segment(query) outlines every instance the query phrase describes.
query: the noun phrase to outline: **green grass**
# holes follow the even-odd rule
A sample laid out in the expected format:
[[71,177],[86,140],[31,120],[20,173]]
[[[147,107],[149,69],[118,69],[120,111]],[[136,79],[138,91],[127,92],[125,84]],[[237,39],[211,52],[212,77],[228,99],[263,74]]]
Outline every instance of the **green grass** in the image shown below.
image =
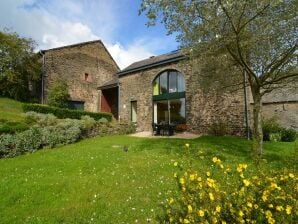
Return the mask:
[[23,121],[22,110],[22,104],[21,102],[6,98],[0,97],[0,119],[5,119],[11,121]]
[[[204,159],[196,159],[195,166],[202,170],[211,168],[211,158],[216,155],[226,163],[234,166],[242,162],[249,163],[249,167],[253,167],[251,160],[250,151],[251,142],[239,138],[229,137],[202,137],[194,140],[164,139],[149,139],[124,136],[113,136],[84,140],[78,143],[54,149],[41,150],[33,154],[25,155],[10,159],[0,159],[0,223],[136,223],[147,223],[146,219],[151,219],[151,223],[156,223],[155,216],[161,212],[160,202],[165,200],[168,191],[176,189],[175,182],[173,178],[174,167],[172,162],[186,159],[184,145],[189,142],[193,158],[197,158],[198,151],[204,151]],[[264,158],[268,162],[263,164],[263,169],[272,170],[293,169],[297,147],[297,143],[264,143]],[[126,153],[122,150],[126,144],[130,150]]]

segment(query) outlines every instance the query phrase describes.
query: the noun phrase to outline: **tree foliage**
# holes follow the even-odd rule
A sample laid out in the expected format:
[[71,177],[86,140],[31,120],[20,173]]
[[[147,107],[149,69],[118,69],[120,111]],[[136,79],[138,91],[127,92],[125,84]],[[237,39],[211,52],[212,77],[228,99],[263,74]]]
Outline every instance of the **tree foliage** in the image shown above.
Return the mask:
[[28,100],[31,96],[32,87],[36,87],[40,79],[41,66],[39,62],[39,58],[38,54],[34,53],[35,42],[31,39],[20,37],[17,33],[5,32],[0,32],[0,95],[5,96],[19,100]]
[[48,105],[56,107],[68,107],[68,102],[67,102],[70,96],[68,92],[68,86],[65,80],[57,78],[56,78],[53,83],[49,90],[48,102]]
[[242,1],[236,0],[147,0],[143,0],[141,6],[140,13],[145,13],[149,20],[148,25],[154,25],[157,19],[164,23],[170,34],[175,33],[182,47],[186,52],[195,57],[204,55],[205,61],[207,66],[217,66],[213,59],[231,61],[246,75],[254,101],[253,112],[254,125],[253,130],[255,142],[255,148],[259,156],[262,154],[262,124],[261,119],[262,97],[273,90],[291,83],[294,87],[298,87],[297,58],[297,36],[298,32],[297,27],[298,22],[297,9],[297,1],[293,0],[261,0],[257,1],[253,0]]

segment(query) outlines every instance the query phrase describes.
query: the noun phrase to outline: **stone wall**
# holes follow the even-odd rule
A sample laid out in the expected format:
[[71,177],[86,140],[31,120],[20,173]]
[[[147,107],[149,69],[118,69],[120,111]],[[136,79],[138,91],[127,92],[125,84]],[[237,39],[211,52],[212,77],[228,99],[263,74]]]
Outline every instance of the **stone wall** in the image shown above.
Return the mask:
[[85,110],[95,112],[100,110],[100,93],[97,89],[97,87],[114,78],[115,74],[119,69],[101,41],[93,41],[79,44],[62,47],[45,51],[45,64],[44,87],[44,91],[45,103],[48,96],[49,89],[56,78],[62,78],[67,82],[71,99],[70,100],[85,102],[84,107]]
[[189,61],[182,61],[173,63],[133,73],[119,77],[120,85],[120,120],[129,121],[131,114],[130,102],[137,100],[137,131],[151,131],[152,129],[153,104],[152,99],[152,82],[156,76],[166,69],[174,69],[179,71],[185,76],[186,88],[186,116],[188,131],[199,133],[207,133],[213,123],[221,121],[227,124],[231,134],[238,135],[243,135],[244,127],[244,99],[243,89],[232,92],[223,89],[211,90],[207,91],[201,86],[202,75],[193,73],[192,68]]

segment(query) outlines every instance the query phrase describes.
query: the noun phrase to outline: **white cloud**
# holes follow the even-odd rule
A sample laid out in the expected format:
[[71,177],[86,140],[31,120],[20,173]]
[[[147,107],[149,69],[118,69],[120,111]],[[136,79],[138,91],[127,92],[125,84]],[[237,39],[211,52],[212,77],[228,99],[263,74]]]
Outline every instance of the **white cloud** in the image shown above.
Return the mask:
[[119,0],[103,0],[99,1],[91,0],[82,0],[78,1],[72,0],[53,0],[47,1],[25,0],[12,0],[8,1],[0,1],[0,30],[6,27],[10,28],[23,36],[30,37],[37,41],[39,49],[48,49],[76,43],[98,39],[102,40],[117,63],[122,69],[134,62],[140,60],[147,58],[157,52],[169,46],[163,39],[157,38],[153,39],[143,38],[139,38],[131,39],[129,43],[124,44],[119,42],[115,36],[115,31],[119,25],[124,21],[119,21],[119,13],[121,9],[121,5],[117,4]]

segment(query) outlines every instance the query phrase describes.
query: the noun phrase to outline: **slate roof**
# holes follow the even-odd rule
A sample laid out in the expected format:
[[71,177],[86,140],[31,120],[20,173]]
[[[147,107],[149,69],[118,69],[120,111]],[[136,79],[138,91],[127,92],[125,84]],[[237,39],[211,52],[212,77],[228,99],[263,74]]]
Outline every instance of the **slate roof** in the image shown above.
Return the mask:
[[97,89],[107,89],[115,87],[119,86],[118,85],[118,78],[115,78],[111,80],[98,87]]
[[139,71],[147,69],[161,65],[173,62],[179,61],[186,58],[184,55],[182,55],[181,51],[177,50],[169,53],[157,56],[153,56],[147,59],[136,62],[130,65],[124,69],[116,74],[120,76]]

